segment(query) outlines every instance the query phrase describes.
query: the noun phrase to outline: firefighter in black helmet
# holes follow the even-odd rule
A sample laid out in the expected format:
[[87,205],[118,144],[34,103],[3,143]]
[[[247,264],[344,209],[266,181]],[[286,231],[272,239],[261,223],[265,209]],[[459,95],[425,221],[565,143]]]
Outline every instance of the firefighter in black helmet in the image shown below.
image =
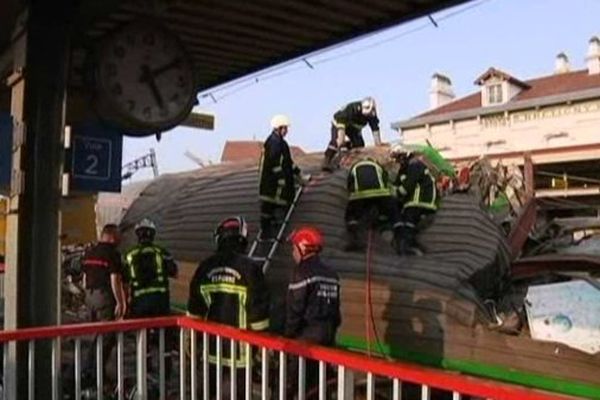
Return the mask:
[[[243,217],[236,216],[225,219],[219,224],[214,233],[214,238],[217,248],[216,253],[201,262],[195,272],[190,284],[188,304],[188,314],[204,318],[209,320],[243,329],[262,331],[269,327],[269,297],[261,267],[244,254],[248,244],[247,235],[247,226]],[[221,365],[235,368],[237,372],[237,382],[242,383],[248,355],[245,346],[240,345],[236,352],[236,359],[232,359],[230,351],[231,346],[228,340],[223,340]],[[209,362],[214,370],[210,374],[210,390],[213,395],[216,388],[214,366],[217,362],[215,341],[212,340],[209,347]],[[230,368],[223,368],[224,377],[228,378]],[[238,393],[238,398],[244,398],[241,389]],[[223,384],[223,388],[230,386]]]
[[364,249],[364,245],[359,238],[360,227],[366,222],[371,226],[389,226],[393,231],[396,240],[400,232],[400,226],[397,206],[394,200],[392,189],[386,169],[373,158],[367,157],[354,163],[349,170],[347,181],[348,199],[345,215],[345,219],[348,236],[347,251],[358,251]]
[[261,203],[261,239],[269,239],[276,236],[276,228],[281,224],[283,215],[291,204],[295,194],[295,182],[300,176],[300,169],[294,163],[291,156],[290,149],[285,139],[290,126],[289,118],[284,115],[275,115],[271,121],[272,132],[264,144],[259,167],[259,195]]
[[381,145],[381,138],[375,100],[371,97],[367,97],[360,101],[351,102],[335,113],[333,119],[331,127],[331,138],[324,156],[322,169],[326,171],[331,171],[335,168],[334,163],[334,159],[341,147],[346,146],[350,149],[355,148],[360,148],[365,146],[361,131],[366,124],[369,124],[373,135],[374,143],[377,147]]

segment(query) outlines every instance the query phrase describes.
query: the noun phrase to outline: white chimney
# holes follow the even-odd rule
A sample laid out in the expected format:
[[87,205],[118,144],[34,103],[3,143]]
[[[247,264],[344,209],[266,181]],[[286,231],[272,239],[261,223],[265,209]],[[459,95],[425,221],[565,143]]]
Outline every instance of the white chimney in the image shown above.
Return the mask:
[[557,74],[565,73],[570,71],[571,70],[569,60],[566,54],[562,52],[556,56],[555,65],[555,69],[554,73]]
[[589,45],[586,60],[588,72],[590,75],[595,74],[600,74],[600,40],[596,35],[589,40]]
[[452,87],[451,80],[447,76],[437,73],[432,76],[430,94],[430,109],[434,109],[442,106],[452,101],[455,97]]

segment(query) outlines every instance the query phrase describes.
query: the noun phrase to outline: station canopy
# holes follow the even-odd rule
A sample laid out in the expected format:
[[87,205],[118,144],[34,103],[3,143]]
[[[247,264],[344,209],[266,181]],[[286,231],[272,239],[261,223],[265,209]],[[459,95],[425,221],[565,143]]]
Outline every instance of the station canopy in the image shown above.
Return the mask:
[[[93,43],[123,24],[140,17],[155,17],[181,38],[194,63],[198,79],[198,91],[204,90],[297,57],[449,7],[466,1],[464,0],[437,1],[433,0],[292,0],[288,1],[276,0],[233,1],[211,0],[82,0],[75,19],[76,29],[75,40]],[[0,72],[4,78],[10,67],[10,55],[9,46],[12,29],[19,13],[27,2],[23,0],[3,0],[0,4]]]

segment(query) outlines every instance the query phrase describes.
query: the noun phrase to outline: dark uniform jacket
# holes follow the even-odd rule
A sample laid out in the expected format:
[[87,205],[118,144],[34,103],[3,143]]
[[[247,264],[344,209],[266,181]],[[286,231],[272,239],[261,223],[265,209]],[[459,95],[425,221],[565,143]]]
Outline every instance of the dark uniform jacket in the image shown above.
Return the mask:
[[404,208],[417,207],[432,210],[437,210],[437,190],[434,178],[425,164],[419,160],[413,157],[404,169],[399,170],[394,186],[396,186],[398,197]]
[[99,289],[111,291],[111,287],[110,274],[122,274],[121,254],[113,243],[100,242],[85,252],[82,262],[82,269],[86,276],[86,289]]
[[368,123],[372,131],[379,131],[379,120],[376,114],[364,116],[362,113],[361,101],[356,102],[352,102],[348,104],[343,108],[337,111],[334,115],[333,124],[338,128],[344,128],[348,131],[353,129],[359,132]]
[[148,294],[161,293],[168,297],[169,293],[169,285],[168,278],[173,277],[177,275],[177,266],[173,258],[169,252],[163,248],[153,243],[143,243],[135,246],[128,251],[125,257],[126,268],[125,273],[126,281],[130,284],[133,301],[137,298]]
[[[219,252],[200,263],[191,281],[188,303],[188,312],[193,315],[199,316],[209,320],[243,329],[249,329],[258,331],[267,329],[269,325],[269,297],[263,274],[260,266],[244,255],[231,252]],[[236,367],[243,367],[246,360],[245,346],[240,346],[237,353],[236,362]],[[231,365],[230,352],[230,345],[223,340],[223,365]],[[210,354],[209,361],[214,362],[215,347],[213,342],[210,348]]]
[[285,337],[306,340],[323,345],[334,345],[336,331],[341,322],[340,307],[340,288],[338,275],[332,270],[321,262],[318,256],[314,256],[303,261],[294,268],[288,289],[285,333]]
[[279,134],[273,132],[264,143],[259,169],[260,178],[259,187],[259,195],[261,200],[281,205],[288,205],[292,202],[295,193],[294,182],[294,175],[299,173],[299,169],[294,165],[288,144]]
[[390,187],[388,173],[380,164],[372,160],[366,159],[359,161],[352,165],[349,172],[347,180],[347,188],[349,195],[349,200],[356,200],[369,198],[391,196],[392,194]]

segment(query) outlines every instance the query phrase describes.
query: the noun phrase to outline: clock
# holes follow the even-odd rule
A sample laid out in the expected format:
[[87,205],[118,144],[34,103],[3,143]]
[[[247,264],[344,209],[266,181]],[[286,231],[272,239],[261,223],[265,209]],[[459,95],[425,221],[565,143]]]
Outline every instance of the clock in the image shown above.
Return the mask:
[[158,22],[153,20],[139,20],[125,26],[106,39],[101,45],[97,53],[96,66],[96,79],[97,109],[102,117],[123,130],[130,136],[143,136],[159,133],[175,126],[186,119],[196,101],[196,83],[192,64],[181,42],[177,37]]

